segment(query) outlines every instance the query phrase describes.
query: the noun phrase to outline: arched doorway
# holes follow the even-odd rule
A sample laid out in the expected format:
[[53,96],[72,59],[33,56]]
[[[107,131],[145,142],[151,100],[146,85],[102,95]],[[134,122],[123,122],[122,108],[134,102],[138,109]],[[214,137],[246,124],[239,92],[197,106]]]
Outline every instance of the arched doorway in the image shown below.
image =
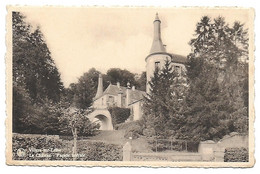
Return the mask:
[[98,110],[94,110],[90,115],[89,113],[88,118],[91,120],[89,121],[95,122],[100,124],[100,130],[113,130],[113,128],[111,116],[108,110],[106,109],[96,109]]
[[98,129],[103,130],[109,130],[110,125],[109,120],[106,116],[102,115],[97,115],[96,117],[95,115],[96,122],[100,124],[100,128]]

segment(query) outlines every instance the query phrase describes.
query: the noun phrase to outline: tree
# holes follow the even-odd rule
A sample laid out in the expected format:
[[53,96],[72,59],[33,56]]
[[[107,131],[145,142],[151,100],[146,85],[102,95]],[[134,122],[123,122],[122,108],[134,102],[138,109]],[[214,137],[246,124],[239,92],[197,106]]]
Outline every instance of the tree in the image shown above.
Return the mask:
[[13,116],[12,122],[13,128],[13,132],[25,133],[29,133],[34,130],[34,131],[38,131],[37,125],[36,127],[35,124],[35,110],[36,110],[35,106],[31,101],[31,99],[27,91],[22,87],[20,87],[14,84],[13,87],[13,108],[12,112]]
[[168,138],[174,136],[175,131],[177,131],[176,127],[177,121],[176,123],[177,117],[181,116],[181,113],[180,113],[184,95],[183,93],[185,88],[182,77],[174,70],[171,64],[171,61],[167,59],[163,68],[162,69],[156,68],[154,74],[149,83],[150,87],[150,91],[145,98],[144,107],[144,121],[146,128],[143,133],[147,136],[155,136],[163,138]]
[[67,108],[63,108],[63,113],[60,118],[59,116],[60,129],[61,133],[67,135],[72,135],[73,137],[73,147],[72,151],[75,161],[75,155],[77,152],[77,142],[78,136],[85,136],[94,135],[94,134],[99,127],[99,125],[90,122],[89,120],[85,115],[89,114],[92,111],[90,110],[85,110],[69,107]]
[[138,89],[142,91],[146,91],[146,72],[142,72],[140,76],[140,78],[139,76],[136,80],[138,85],[137,84]]
[[134,74],[129,71],[125,69],[124,70],[117,68],[112,68],[108,70],[106,76],[107,74],[107,78],[109,82],[110,80],[110,83],[115,84],[118,82],[119,82],[121,86],[127,86],[128,81],[131,85],[138,87],[137,88],[139,87],[137,81],[135,79],[135,74]]
[[52,58],[43,35],[41,32],[39,27],[33,32],[30,25],[26,24],[25,17],[18,12],[13,12],[13,81],[17,83],[18,86],[23,86],[28,92],[30,96],[34,102],[44,103],[45,98],[49,99],[55,102],[59,102],[61,94],[63,90],[63,85],[61,81],[59,73]]
[[[98,84],[98,78],[100,73],[101,72],[97,71],[94,67],[87,72],[82,75],[78,80],[78,81],[75,85],[71,85],[71,89],[73,92],[71,93],[74,93],[74,97],[73,102],[74,100],[74,105],[78,108],[82,109],[86,109],[90,107],[92,105],[93,99],[96,93]],[[103,85],[107,87],[107,83],[103,83],[105,84]]]
[[248,50],[248,45],[247,30],[243,30],[243,25],[238,22],[234,23],[233,27],[230,27],[221,16],[211,21],[210,17],[204,16],[197,25],[195,32],[195,38],[191,40],[190,44],[192,48],[192,52],[188,55],[187,72],[187,77],[189,88],[187,95],[185,108],[186,124],[183,128],[184,132],[186,132],[186,138],[191,138],[196,141],[221,138],[225,135],[232,131],[246,132],[248,124],[247,120],[248,116],[247,112],[248,108],[247,100],[248,92],[248,74],[247,70]]
[[[189,88],[186,97],[185,113],[186,119],[186,123],[182,129],[186,139],[190,139],[197,142],[204,140],[219,138],[228,133],[228,127],[225,117],[225,110],[226,106],[221,99],[219,94],[220,92],[220,86],[218,82],[218,76],[216,68],[209,64],[203,62],[200,67],[197,66],[199,72],[198,76],[193,79],[189,78]],[[195,68],[192,70],[195,71]]]
[[[68,95],[69,96],[65,97],[68,102],[73,101],[72,105],[78,107],[76,108],[86,109],[92,105],[93,99],[96,93],[98,84],[98,79],[100,73],[102,73],[98,71],[94,68],[92,68],[87,72],[85,73],[79,78],[77,83],[69,85],[71,86],[65,90]],[[125,86],[129,81],[132,85],[136,85],[138,87],[142,85],[143,87],[144,85],[144,78],[146,78],[144,73],[143,73],[138,82],[135,78],[135,75],[127,70],[123,70],[116,68],[112,68],[107,71],[107,74],[102,74],[103,82],[103,91],[107,88],[110,83],[115,84],[120,81],[120,85]],[[72,98],[73,95],[73,100]]]
[[[25,22],[25,17],[19,12],[12,12],[12,19],[13,63],[13,122],[14,120],[13,129],[14,132],[29,133],[44,133],[42,125],[46,125],[48,120],[43,117],[49,117],[44,114],[49,107],[45,106],[49,104],[52,105],[60,101],[60,97],[63,91],[63,85],[61,81],[59,73],[54,62],[51,57],[51,53],[49,50],[43,35],[38,26],[36,30],[32,29],[31,25]],[[45,108],[42,107],[44,104]]]

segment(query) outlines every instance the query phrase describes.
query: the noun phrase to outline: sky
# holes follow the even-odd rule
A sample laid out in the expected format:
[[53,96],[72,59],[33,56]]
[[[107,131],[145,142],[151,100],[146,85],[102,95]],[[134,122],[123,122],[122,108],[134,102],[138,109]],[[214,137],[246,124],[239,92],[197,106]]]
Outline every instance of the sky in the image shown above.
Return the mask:
[[26,21],[33,25],[34,27],[39,26],[44,36],[60,74],[65,87],[68,87],[70,83],[75,83],[81,75],[93,67],[105,74],[109,68],[117,68],[126,69],[134,73],[140,73],[145,70],[145,58],[149,53],[152,44],[153,34],[153,22],[157,11],[161,22],[161,33],[163,43],[167,45],[167,52],[172,53],[179,54],[184,56],[188,55],[191,49],[188,43],[193,38],[194,31],[196,27],[196,23],[200,20],[202,16],[207,15],[213,18],[220,16],[225,17],[226,21],[231,24],[235,21],[240,21],[246,25],[249,18],[247,10],[225,10],[193,9],[189,8],[185,9],[177,8],[107,8],[57,8],[52,7],[46,8],[34,8],[30,7],[17,10],[22,12],[26,17]]

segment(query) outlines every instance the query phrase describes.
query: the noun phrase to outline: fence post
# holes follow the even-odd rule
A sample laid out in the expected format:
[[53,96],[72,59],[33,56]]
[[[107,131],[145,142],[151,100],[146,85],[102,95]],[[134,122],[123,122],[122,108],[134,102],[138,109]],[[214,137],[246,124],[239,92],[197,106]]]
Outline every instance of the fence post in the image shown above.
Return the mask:
[[216,148],[216,151],[215,149],[214,154],[215,162],[224,162],[225,148]]
[[128,141],[123,147],[123,161],[129,161],[133,160],[131,159],[132,153],[132,147],[130,143]]
[[172,145],[172,141],[173,141],[171,137],[171,152],[173,150]]
[[215,142],[211,140],[207,140],[207,141],[200,142],[198,151],[201,155],[203,161],[210,161],[214,160],[214,151],[216,144]]
[[156,153],[157,151],[157,138],[156,140]]

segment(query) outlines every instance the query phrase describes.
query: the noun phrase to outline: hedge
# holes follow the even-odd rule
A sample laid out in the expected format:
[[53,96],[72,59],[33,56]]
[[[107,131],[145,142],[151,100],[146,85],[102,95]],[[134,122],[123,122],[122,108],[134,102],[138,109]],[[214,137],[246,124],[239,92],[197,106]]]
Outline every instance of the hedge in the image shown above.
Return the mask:
[[[60,140],[58,136],[44,135],[23,134],[13,134],[12,141],[13,145],[12,143],[13,160],[71,160],[71,158],[66,158],[60,157],[56,155],[58,153],[54,152],[54,149],[60,149],[62,154],[71,154],[71,146],[69,141],[66,141]],[[21,150],[25,152],[25,154],[19,156],[18,153]],[[43,157],[37,156],[42,154],[45,155],[50,155],[50,157],[45,156]],[[43,152],[43,150],[53,150],[53,152],[47,151],[49,152]]]
[[123,150],[123,147],[119,145],[112,144],[108,144],[103,142],[96,142],[80,141],[78,144],[78,151],[83,154],[87,154],[83,157],[76,160],[87,161],[122,161],[123,157],[122,155],[123,153],[122,148]]
[[128,139],[130,137],[132,137],[134,139],[138,138],[141,135],[143,135],[143,129],[142,122],[140,121],[133,121],[129,122],[116,125],[115,129],[120,130],[125,130],[125,132],[124,137]]
[[225,148],[224,162],[248,162],[249,154],[248,149],[246,148],[227,148],[226,150]]
[[116,125],[124,122],[129,118],[130,114],[130,109],[128,108],[112,107],[107,109],[109,110],[109,111],[111,115],[112,121],[113,126],[115,127]]
[[[62,140],[57,136],[44,135],[20,134],[13,134],[12,143],[13,141],[13,160],[69,160],[73,160],[72,151],[73,141]],[[122,161],[122,147],[119,145],[109,144],[102,142],[93,142],[85,140],[77,140],[77,152],[78,156],[77,156],[76,160],[87,161]],[[18,154],[21,149],[26,153],[24,155]],[[44,149],[50,151],[43,152]],[[31,151],[36,150],[37,151]]]

